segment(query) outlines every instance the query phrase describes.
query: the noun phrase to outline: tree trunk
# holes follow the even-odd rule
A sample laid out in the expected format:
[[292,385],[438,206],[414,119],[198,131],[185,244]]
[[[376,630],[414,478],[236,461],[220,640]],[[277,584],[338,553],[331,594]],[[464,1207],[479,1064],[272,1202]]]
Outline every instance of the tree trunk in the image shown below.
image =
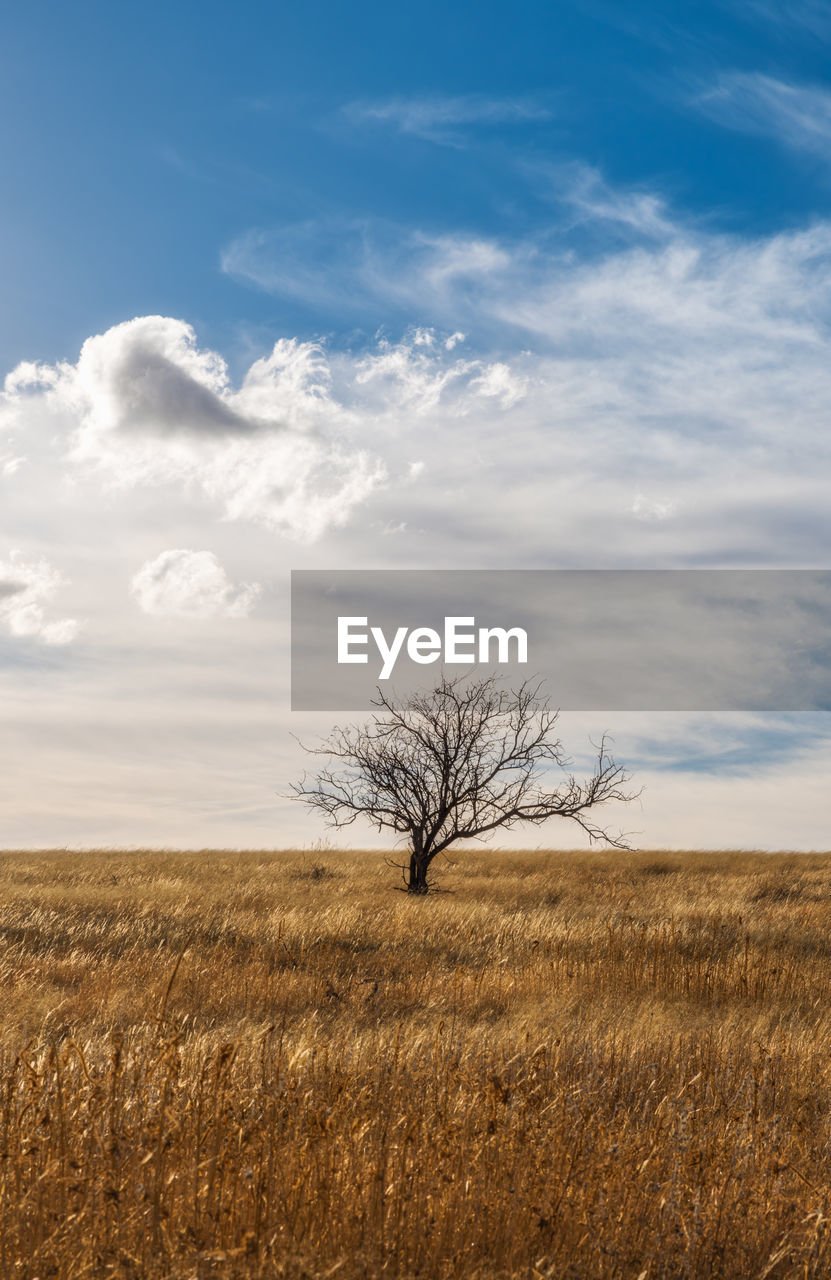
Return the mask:
[[414,894],[426,894],[429,890],[427,878],[427,871],[429,863],[429,858],[424,849],[422,840],[418,835],[414,835],[407,882],[407,892]]

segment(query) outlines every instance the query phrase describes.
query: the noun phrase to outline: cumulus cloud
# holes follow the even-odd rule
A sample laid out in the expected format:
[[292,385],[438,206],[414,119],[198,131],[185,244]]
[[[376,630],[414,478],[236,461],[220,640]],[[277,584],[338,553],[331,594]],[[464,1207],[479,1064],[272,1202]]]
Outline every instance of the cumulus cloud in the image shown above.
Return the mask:
[[494,126],[546,121],[552,117],[551,109],[538,99],[527,96],[497,98],[479,94],[454,96],[395,97],[384,101],[349,103],[343,109],[344,114],[356,124],[372,123],[391,126],[399,132],[443,145],[457,147],[464,145],[463,126]]
[[503,407],[509,407],[524,398],[527,381],[514,374],[506,363],[452,358],[447,356],[447,341],[439,342],[431,329],[416,328],[396,344],[382,338],[373,350],[358,358],[353,365],[353,389],[364,393],[364,409],[374,407],[385,412],[411,411],[420,416],[433,412],[440,406],[455,416],[463,416],[481,405],[483,399],[497,399]]
[[147,614],[159,617],[184,617],[205,619],[214,617],[241,618],[248,616],[261,591],[260,584],[233,584],[217,557],[212,552],[170,548],[144,564],[131,580],[131,591],[140,608]]
[[73,618],[52,618],[50,607],[53,598],[66,581],[46,560],[27,561],[16,551],[12,551],[7,560],[0,560],[0,624],[11,636],[32,638],[50,645],[62,645],[71,642],[77,634],[80,624]]
[[224,360],[215,352],[198,347],[194,330],[181,320],[151,315],[120,324],[84,342],[77,364],[21,364],[5,380],[5,406],[21,413],[21,403],[38,396],[72,423],[70,456],[74,464],[94,468],[106,480],[119,486],[172,484],[190,491],[201,488],[229,519],[248,519],[300,539],[313,540],[329,527],[341,525],[384,475],[382,466],[352,442],[353,419],[331,398],[327,365],[317,344],[283,340],[251,366],[238,389],[231,385]]

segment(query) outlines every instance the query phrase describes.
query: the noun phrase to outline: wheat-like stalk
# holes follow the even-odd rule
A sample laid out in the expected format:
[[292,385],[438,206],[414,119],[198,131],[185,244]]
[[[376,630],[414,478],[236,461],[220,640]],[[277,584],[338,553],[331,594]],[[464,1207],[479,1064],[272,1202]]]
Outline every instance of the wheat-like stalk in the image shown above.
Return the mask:
[[0,917],[0,1276],[5,1280],[201,1280],[389,1277],[458,1280],[529,1278],[827,1277],[831,1272],[828,1236],[831,988],[831,855],[463,852],[447,877],[456,893],[412,900],[393,891],[382,856],[328,851],[313,876],[302,853],[11,853],[3,859]]

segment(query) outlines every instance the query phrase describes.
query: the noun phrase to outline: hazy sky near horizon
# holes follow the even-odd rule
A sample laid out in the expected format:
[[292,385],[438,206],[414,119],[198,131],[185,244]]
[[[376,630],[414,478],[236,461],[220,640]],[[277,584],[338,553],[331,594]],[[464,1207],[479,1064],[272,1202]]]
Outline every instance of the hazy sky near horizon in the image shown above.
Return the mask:
[[[0,766],[4,845],[278,846],[309,844],[327,833],[283,792],[305,763],[295,740],[327,731],[334,717],[289,712],[289,571],[293,568],[831,568],[831,527],[831,5],[822,0],[740,0],[690,4],[565,0],[561,3],[282,6],[36,1],[5,15],[0,61],[2,212],[0,246]],[[605,728],[646,791],[621,821],[641,845],[829,848],[831,721],[826,714],[562,716],[563,741],[580,763],[589,733]],[[580,832],[556,825],[518,832],[512,843],[574,845]],[[371,831],[353,831],[349,842],[378,843]]]

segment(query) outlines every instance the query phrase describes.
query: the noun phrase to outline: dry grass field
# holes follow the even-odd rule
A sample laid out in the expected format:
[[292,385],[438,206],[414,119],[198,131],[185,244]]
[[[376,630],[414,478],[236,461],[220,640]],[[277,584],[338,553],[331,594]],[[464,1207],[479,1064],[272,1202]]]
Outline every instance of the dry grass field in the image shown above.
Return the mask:
[[479,1280],[503,1278],[824,1277],[831,1275],[831,856],[653,853],[499,853],[460,852],[442,878],[450,892],[415,900],[395,891],[396,875],[377,853],[8,853],[0,856],[0,1273],[3,1280],[391,1277]]

